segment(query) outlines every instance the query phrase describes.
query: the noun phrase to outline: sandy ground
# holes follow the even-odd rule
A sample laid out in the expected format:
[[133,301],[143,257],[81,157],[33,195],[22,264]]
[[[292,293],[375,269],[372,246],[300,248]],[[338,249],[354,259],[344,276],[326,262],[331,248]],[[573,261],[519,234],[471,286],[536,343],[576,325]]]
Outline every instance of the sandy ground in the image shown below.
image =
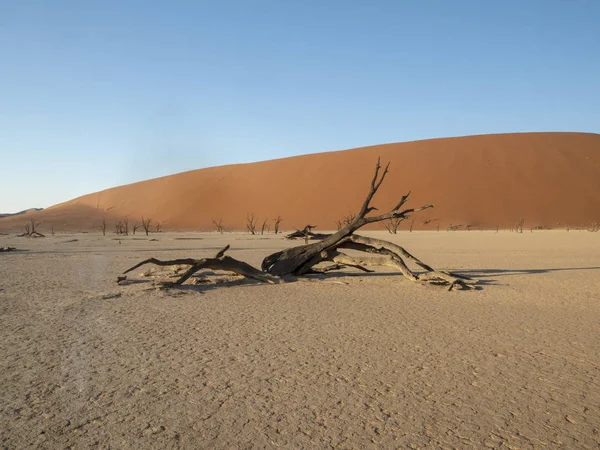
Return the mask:
[[406,232],[393,237],[422,259],[440,268],[459,269],[484,281],[482,291],[460,293],[412,283],[392,272],[362,275],[352,272],[279,285],[260,285],[223,274],[208,274],[209,282],[167,291],[155,289],[151,279],[170,274],[164,269],[142,278],[143,267],[134,272],[136,283],[118,287],[114,280],[121,271],[150,255],[162,258],[210,256],[227,243],[233,246],[229,254],[258,266],[264,256],[288,244],[278,236],[252,237],[240,234],[159,234],[158,241],[104,238],[97,234],[54,235],[41,240],[0,236],[0,247],[11,245],[27,251],[0,254],[0,440],[4,448],[351,448],[598,448],[600,441],[600,233],[551,231],[517,233],[471,232]]

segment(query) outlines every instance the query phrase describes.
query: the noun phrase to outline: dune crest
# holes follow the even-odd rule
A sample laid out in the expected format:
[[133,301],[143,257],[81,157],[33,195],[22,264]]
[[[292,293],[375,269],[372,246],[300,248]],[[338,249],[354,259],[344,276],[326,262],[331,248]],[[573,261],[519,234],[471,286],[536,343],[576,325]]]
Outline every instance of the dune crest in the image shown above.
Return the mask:
[[[247,213],[255,213],[261,223],[267,217],[272,229],[273,219],[279,215],[283,217],[282,229],[300,228],[309,223],[318,225],[320,229],[334,229],[336,221],[359,209],[369,186],[370,178],[378,156],[385,162],[391,161],[389,176],[372,204],[384,210],[394,204],[400,195],[411,190],[411,207],[433,202],[435,208],[415,216],[414,229],[444,228],[451,224],[490,228],[511,226],[523,217],[526,228],[538,226],[557,228],[568,226],[584,226],[600,221],[600,135],[583,133],[518,133],[447,138],[389,144],[300,156],[254,163],[206,168],[117,187],[86,195],[34,213],[45,222],[53,222],[58,229],[87,230],[97,227],[103,216],[111,222],[127,217],[139,222],[142,216],[162,222],[168,230],[214,230],[212,219],[221,219],[227,230],[244,230]],[[21,225],[24,216],[0,219],[0,230]]]

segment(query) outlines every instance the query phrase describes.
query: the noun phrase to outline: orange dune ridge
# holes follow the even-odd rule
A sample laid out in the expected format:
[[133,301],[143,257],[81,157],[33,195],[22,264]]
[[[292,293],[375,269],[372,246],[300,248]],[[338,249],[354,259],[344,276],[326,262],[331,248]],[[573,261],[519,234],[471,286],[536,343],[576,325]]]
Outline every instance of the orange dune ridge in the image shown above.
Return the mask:
[[47,228],[51,222],[57,230],[79,231],[97,229],[103,217],[109,222],[108,231],[114,231],[114,221],[129,217],[130,226],[143,216],[162,223],[166,231],[185,230],[214,230],[213,219],[222,219],[226,230],[245,230],[246,213],[255,213],[260,225],[266,217],[272,229],[273,218],[283,216],[282,229],[300,228],[309,223],[323,230],[335,229],[337,220],[358,210],[367,192],[378,155],[384,163],[391,162],[389,174],[372,204],[385,212],[406,192],[412,191],[407,208],[432,203],[436,208],[414,215],[414,229],[444,229],[450,224],[489,228],[510,227],[523,217],[526,229],[538,226],[557,228],[569,226],[587,226],[600,220],[600,135],[581,133],[519,133],[448,138],[389,144],[300,156],[254,163],[223,166],[201,169],[113,188],[80,197],[37,212],[0,219],[0,229],[17,229],[30,217],[36,216]]

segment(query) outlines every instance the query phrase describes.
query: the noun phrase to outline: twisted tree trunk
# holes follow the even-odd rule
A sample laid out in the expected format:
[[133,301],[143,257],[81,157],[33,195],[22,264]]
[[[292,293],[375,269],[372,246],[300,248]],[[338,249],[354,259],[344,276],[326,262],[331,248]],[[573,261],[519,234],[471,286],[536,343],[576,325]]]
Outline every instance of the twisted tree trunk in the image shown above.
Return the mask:
[[[379,158],[369,191],[358,214],[344,227],[334,234],[314,234],[310,225],[286,237],[291,238],[304,237],[308,240],[308,235],[317,242],[286,249],[267,256],[261,264],[262,271],[247,264],[224,255],[229,245],[219,252],[214,258],[194,259],[181,259],[169,261],[163,261],[152,258],[145,260],[124,272],[127,273],[144,264],[151,263],[163,266],[182,264],[191,266],[177,281],[168,285],[180,285],[200,269],[226,270],[263,282],[273,283],[285,277],[321,273],[341,269],[348,266],[367,272],[372,272],[365,266],[390,266],[396,268],[409,280],[449,286],[449,290],[474,288],[477,281],[457,274],[436,270],[419,260],[399,245],[383,240],[371,238],[354,234],[355,231],[368,224],[389,220],[404,220],[414,213],[433,207],[433,205],[426,205],[416,208],[401,209],[408,200],[410,193],[403,195],[391,211],[382,214],[370,216],[377,208],[371,206],[371,202],[388,173],[389,163],[382,172]],[[378,255],[357,257],[346,255],[339,249],[350,249]],[[426,272],[419,274],[409,268],[405,261],[410,261]],[[314,268],[318,264],[326,261],[335,263],[326,268]],[[120,282],[126,277],[120,277]]]

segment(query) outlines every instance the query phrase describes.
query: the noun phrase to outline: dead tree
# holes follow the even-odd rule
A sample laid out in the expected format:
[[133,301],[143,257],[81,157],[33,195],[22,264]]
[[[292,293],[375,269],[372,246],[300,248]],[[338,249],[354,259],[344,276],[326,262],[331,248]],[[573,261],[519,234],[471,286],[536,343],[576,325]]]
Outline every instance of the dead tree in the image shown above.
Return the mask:
[[400,224],[405,220],[407,219],[403,218],[391,218],[383,224],[387,231],[391,234],[397,234],[397,231]]
[[119,221],[115,223],[115,233],[118,235],[123,234],[123,225],[122,221]]
[[268,219],[265,219],[262,224],[261,227],[261,235],[264,235],[264,232],[266,229],[268,233]]
[[33,218],[31,218],[28,222],[24,224],[24,233],[23,233],[17,236],[20,237],[44,237],[46,236],[37,231],[37,227],[42,223]]
[[[370,189],[358,214],[342,229],[318,242],[291,248],[267,256],[262,263],[263,271],[279,277],[291,275],[300,276],[311,272],[314,266],[327,260],[345,265],[352,261],[356,266],[373,265],[393,263],[408,279],[415,281],[426,281],[437,284],[446,284],[453,288],[467,288],[473,285],[475,281],[462,276],[435,270],[420,261],[401,247],[386,241],[355,235],[355,231],[368,224],[385,221],[394,218],[406,218],[415,213],[432,207],[434,205],[426,205],[416,208],[401,209],[410,197],[410,192],[400,198],[399,202],[389,212],[373,216],[368,215],[378,209],[371,206],[371,202],[388,173],[389,163],[382,172],[379,159],[376,166]],[[376,260],[352,257],[338,251],[345,248],[357,250],[378,254],[384,257]],[[408,268],[403,258],[411,261],[428,272],[419,275]]]
[[162,223],[157,221],[155,225],[155,229],[156,233],[162,232]]
[[132,234],[135,235],[137,230],[137,228],[138,230],[140,226],[137,222],[133,224],[132,230]]
[[256,224],[258,219],[255,215],[254,213],[247,213],[246,222],[246,227],[250,234],[255,235],[256,233]]
[[222,234],[223,234],[224,230],[223,221],[221,217],[218,222],[214,219],[212,219],[212,223],[215,225],[216,229],[216,231]]
[[290,240],[297,239],[302,239],[309,240],[307,239],[318,240],[323,239],[330,234],[314,233],[311,231],[318,226],[307,225],[301,230],[297,230],[285,236],[285,238]]
[[123,219],[123,225],[122,234],[127,235],[129,235],[129,224],[128,217],[125,217],[124,221]]
[[520,219],[516,226],[516,232],[522,234],[523,232],[523,225],[525,220],[523,219],[524,218]]
[[[124,272],[127,273],[144,264],[151,263],[163,266],[186,264],[192,267],[173,284],[177,285],[183,283],[194,273],[203,268],[232,271],[244,276],[266,282],[273,282],[314,273],[321,273],[346,267],[354,267],[363,271],[370,271],[366,266],[391,266],[397,269],[409,280],[447,286],[449,290],[474,288],[477,281],[461,275],[435,269],[424,263],[397,244],[354,234],[357,230],[366,225],[396,218],[404,219],[415,213],[433,207],[426,205],[416,208],[402,209],[410,196],[410,192],[400,198],[398,202],[389,212],[376,215],[369,215],[378,208],[371,206],[371,202],[388,173],[389,163],[382,172],[379,159],[378,160],[368,193],[359,211],[349,223],[336,233],[328,235],[316,242],[286,249],[270,255],[263,259],[261,267],[262,271],[254,268],[247,263],[223,256],[229,245],[214,258],[198,260],[190,259],[163,261],[151,258],[140,263]],[[375,256],[351,256],[342,252],[342,249],[358,250]],[[426,272],[418,273],[409,268],[405,261],[410,261]],[[323,262],[335,263],[325,268],[314,267]]]
[[150,228],[152,221],[152,219],[150,218],[144,219],[143,215],[142,217],[142,226],[144,229],[146,236],[150,235],[149,234]]
[[273,219],[274,221],[274,233],[277,234],[278,234],[280,225],[283,219],[282,220],[281,216],[276,217],[278,218]]
[[103,218],[101,224],[100,223],[100,228],[104,237],[106,234],[107,223],[105,218]]
[[[162,283],[164,287],[170,287],[182,284],[197,272],[203,269],[230,271],[245,277],[268,283],[277,283],[279,279],[267,273],[261,271],[244,262],[235,259],[225,255],[225,252],[231,247],[228,245],[218,252],[214,258],[193,259],[189,258],[164,261],[153,258],[150,258],[139,263],[123,272],[124,275],[144,265],[149,263],[162,266],[187,265],[191,267],[175,282],[166,282]],[[125,277],[120,277],[119,281],[125,281]]]
[[412,233],[414,223],[414,219],[413,219],[410,224],[409,231],[410,232]]
[[346,226],[352,223],[356,218],[356,214],[350,213],[349,214],[345,216],[342,222],[344,226]]

